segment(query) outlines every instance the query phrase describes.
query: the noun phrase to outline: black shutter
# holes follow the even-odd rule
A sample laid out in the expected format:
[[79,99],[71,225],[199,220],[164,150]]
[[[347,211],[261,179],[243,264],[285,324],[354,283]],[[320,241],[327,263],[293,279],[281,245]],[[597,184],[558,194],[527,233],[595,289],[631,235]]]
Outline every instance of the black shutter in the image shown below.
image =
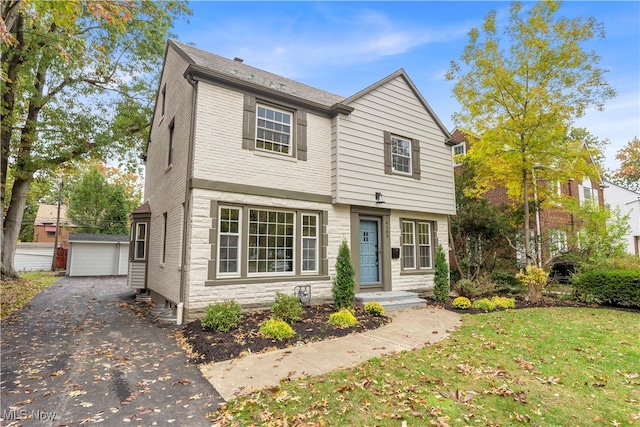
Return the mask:
[[243,121],[243,135],[242,148],[244,149],[255,150],[256,121],[256,97],[246,94],[245,94],[244,98]]
[[296,135],[295,133],[296,155],[298,160],[307,161],[307,115],[305,111],[299,110],[296,113]]
[[391,133],[384,130],[384,168],[385,174],[392,174],[392,165],[391,144]]

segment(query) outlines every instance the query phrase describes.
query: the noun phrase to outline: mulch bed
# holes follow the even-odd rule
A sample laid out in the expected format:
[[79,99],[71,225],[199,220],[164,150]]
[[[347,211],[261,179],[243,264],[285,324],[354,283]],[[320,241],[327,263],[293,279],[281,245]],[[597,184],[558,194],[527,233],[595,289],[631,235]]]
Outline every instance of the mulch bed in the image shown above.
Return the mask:
[[[271,314],[269,310],[244,313],[238,327],[227,333],[217,332],[202,328],[200,321],[194,321],[184,326],[182,333],[183,338],[191,345],[193,354],[191,360],[197,363],[219,362],[255,353],[259,353],[316,342],[371,330],[389,323],[390,319],[385,316],[376,317],[365,312],[361,307],[357,307],[354,313],[359,323],[356,327],[341,329],[328,324],[328,317],[334,312],[333,306],[328,304],[305,307],[302,320],[291,325],[296,335],[290,339],[279,341],[262,337],[258,332],[261,323],[270,318]],[[545,295],[539,302],[533,303],[520,296],[515,297],[515,309],[543,307],[587,307],[631,311],[640,313],[640,309],[594,305]],[[438,306],[460,314],[481,314],[485,311],[472,308],[464,310],[451,306],[452,298],[445,304],[436,302],[430,295],[419,295],[431,306]],[[496,311],[505,310],[497,307]]]
[[330,315],[335,311],[330,304],[305,307],[302,320],[291,325],[295,333],[294,338],[279,341],[262,337],[258,332],[260,326],[265,320],[269,319],[271,314],[269,310],[244,313],[238,327],[226,333],[213,331],[202,328],[200,321],[194,321],[187,324],[182,331],[182,335],[192,347],[193,352],[198,354],[192,359],[198,363],[218,362],[235,358],[254,353],[258,353],[320,341],[368,331],[377,328],[390,322],[389,318],[385,316],[374,316],[357,307],[354,314],[358,321],[358,325],[350,328],[339,328],[327,323]]

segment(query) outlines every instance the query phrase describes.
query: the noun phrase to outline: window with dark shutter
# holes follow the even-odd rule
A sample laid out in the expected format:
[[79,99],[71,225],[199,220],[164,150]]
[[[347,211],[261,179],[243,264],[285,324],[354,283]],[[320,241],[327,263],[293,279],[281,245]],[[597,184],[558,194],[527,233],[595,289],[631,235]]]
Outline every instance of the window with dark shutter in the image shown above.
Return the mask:
[[398,136],[384,130],[384,168],[385,174],[395,174],[409,176],[419,180],[421,177],[420,152],[420,144],[419,140]]
[[266,151],[288,155],[303,161],[307,161],[307,112],[302,110],[290,110],[257,101],[255,96],[245,94],[243,109],[243,140],[242,149]]

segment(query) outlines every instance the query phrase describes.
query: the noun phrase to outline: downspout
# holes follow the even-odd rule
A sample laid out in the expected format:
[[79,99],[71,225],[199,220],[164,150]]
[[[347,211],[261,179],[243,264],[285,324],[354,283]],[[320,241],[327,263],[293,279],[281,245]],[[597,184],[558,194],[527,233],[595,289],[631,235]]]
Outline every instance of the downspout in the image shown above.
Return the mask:
[[191,207],[191,193],[192,191],[190,183],[193,173],[193,159],[195,132],[197,93],[197,81],[193,80],[192,75],[190,74],[185,77],[193,88],[192,93],[192,97],[191,120],[189,133],[188,148],[187,167],[185,181],[185,197],[183,205],[183,223],[181,261],[180,290],[180,301],[177,308],[176,324],[181,325],[184,320],[184,301],[188,298],[186,297],[188,272],[187,273],[188,253],[188,230]]

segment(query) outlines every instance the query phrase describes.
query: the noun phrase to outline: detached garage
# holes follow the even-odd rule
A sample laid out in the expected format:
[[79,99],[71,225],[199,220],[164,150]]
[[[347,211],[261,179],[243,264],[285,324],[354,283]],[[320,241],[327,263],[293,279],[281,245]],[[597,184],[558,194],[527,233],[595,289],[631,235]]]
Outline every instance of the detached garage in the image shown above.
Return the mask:
[[129,247],[129,235],[124,235],[71,234],[69,234],[69,246],[67,264],[67,275],[72,276],[99,276],[126,275],[128,267]]

